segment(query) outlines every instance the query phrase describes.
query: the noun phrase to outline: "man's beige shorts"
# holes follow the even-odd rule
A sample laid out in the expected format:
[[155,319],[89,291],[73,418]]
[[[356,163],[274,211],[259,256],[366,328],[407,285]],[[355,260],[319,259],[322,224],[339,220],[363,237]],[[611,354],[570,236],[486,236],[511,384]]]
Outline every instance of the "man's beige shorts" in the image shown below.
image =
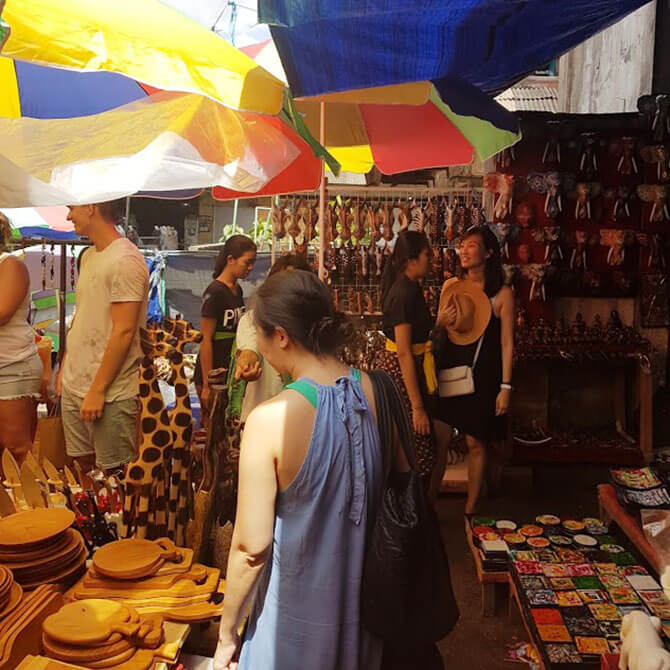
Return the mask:
[[76,458],[95,454],[97,466],[103,470],[111,470],[126,464],[137,455],[137,435],[138,403],[136,398],[105,403],[102,417],[94,422],[84,421],[80,418],[81,399],[62,388],[62,418],[68,456]]

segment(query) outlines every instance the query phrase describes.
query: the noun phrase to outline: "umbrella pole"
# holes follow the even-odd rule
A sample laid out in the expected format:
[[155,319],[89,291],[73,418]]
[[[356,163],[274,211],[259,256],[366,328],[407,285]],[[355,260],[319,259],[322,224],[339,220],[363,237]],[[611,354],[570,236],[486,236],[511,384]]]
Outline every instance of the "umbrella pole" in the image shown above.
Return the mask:
[[[322,157],[321,162],[321,179],[319,193],[319,212],[318,233],[319,237],[318,260],[318,275],[321,280],[325,280],[325,246],[326,242],[325,227],[325,210],[326,188],[325,161]],[[319,140],[321,145],[325,148],[325,101],[320,101],[320,133]]]
[[59,305],[59,345],[58,360],[61,364],[65,353],[66,339],[66,307],[67,285],[67,244],[62,242],[60,257],[61,261],[60,268],[60,281],[59,292],[60,296]]

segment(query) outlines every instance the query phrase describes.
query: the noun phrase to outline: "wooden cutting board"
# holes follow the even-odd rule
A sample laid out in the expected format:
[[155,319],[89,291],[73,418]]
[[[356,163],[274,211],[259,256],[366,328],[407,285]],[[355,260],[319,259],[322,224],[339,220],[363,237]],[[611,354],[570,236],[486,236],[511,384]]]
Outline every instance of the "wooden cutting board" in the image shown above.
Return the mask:
[[47,543],[71,526],[75,519],[74,513],[67,509],[61,508],[50,508],[22,512],[0,519],[0,550],[4,551],[25,548],[34,548],[42,543]]
[[120,603],[109,600],[97,599],[91,599],[66,604],[55,614],[44,620],[43,632],[55,641],[68,645],[87,645],[91,643],[99,643],[109,639],[113,633],[118,633],[126,637],[131,637],[136,633],[139,627],[139,623],[129,623],[130,613],[127,607]]
[[10,515],[16,513],[16,507],[14,503],[9,495],[5,489],[1,481],[0,483],[0,517],[5,517]]
[[4,620],[19,604],[23,596],[23,590],[20,584],[14,582],[11,588],[9,597],[4,607],[4,609],[0,610],[0,620]]
[[90,662],[98,661],[114,657],[129,650],[133,650],[136,648],[128,638],[121,638],[117,642],[93,647],[83,646],[74,646],[63,644],[54,640],[45,633],[42,636],[42,647],[49,656],[61,661],[73,663],[85,666]]
[[162,590],[172,588],[175,584],[183,582],[197,585],[204,583],[212,572],[219,569],[207,567],[196,563],[188,572],[160,577],[150,577],[132,581],[105,579],[93,574],[89,571],[81,581],[81,585],[87,588],[98,589],[109,589],[118,591],[125,590]]
[[108,578],[125,580],[153,576],[166,561],[179,561],[179,555],[174,544],[168,538],[161,538],[155,541],[140,539],[129,539],[121,540],[107,544],[97,550],[93,557],[93,564],[97,573],[102,576]]
[[40,653],[40,635],[42,622],[45,617],[56,611],[62,602],[62,596],[56,592],[52,592],[32,611],[30,615],[7,639],[7,646],[3,655],[2,668],[14,668],[28,654]]
[[64,533],[65,545],[60,544],[50,551],[40,555],[38,557],[22,561],[18,561],[5,564],[5,567],[11,569],[15,576],[22,574],[22,571],[33,571],[39,569],[47,569],[66,565],[74,559],[79,553],[84,544],[83,538],[79,532],[73,529],[69,529]]

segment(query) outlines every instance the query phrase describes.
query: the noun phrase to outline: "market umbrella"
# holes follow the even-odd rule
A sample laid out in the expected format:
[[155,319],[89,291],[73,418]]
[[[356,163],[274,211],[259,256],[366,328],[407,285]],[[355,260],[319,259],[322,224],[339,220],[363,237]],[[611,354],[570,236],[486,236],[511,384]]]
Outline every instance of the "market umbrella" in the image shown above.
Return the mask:
[[[320,103],[325,101],[325,146],[346,172],[366,173],[375,165],[382,173],[389,174],[418,169],[470,164],[475,154],[482,162],[520,139],[518,119],[489,97],[465,81],[454,78],[445,78],[432,82],[418,82],[406,85],[389,86],[295,100],[295,109],[315,137],[320,135]],[[287,80],[279,55],[273,41],[242,48],[261,66],[283,81]]]
[[12,229],[13,236],[17,238],[42,238],[52,241],[73,241],[77,239],[72,222],[67,220],[68,210],[66,206],[53,206],[55,207],[0,208],[0,213],[6,216]]
[[[160,192],[191,188],[194,195],[203,187],[220,184],[242,192],[256,191],[288,169],[287,179],[302,188],[312,188],[318,181],[319,165],[306,142],[276,114],[281,108],[284,92],[283,84],[216,35],[154,0],[143,2],[138,10],[125,1],[114,6],[81,0],[57,8],[41,0],[31,4],[29,13],[21,3],[10,0],[3,14],[12,21],[12,33],[2,53],[16,58],[0,58],[0,133],[4,134],[0,157],[4,177],[0,185],[0,204],[11,206],[59,204],[106,200],[141,191]],[[30,58],[59,67],[49,67],[15,59]],[[113,71],[82,72],[66,68],[108,69]],[[163,87],[185,91],[168,94]],[[69,27],[61,34],[66,19]]]
[[325,92],[342,91],[457,76],[489,94],[497,93],[645,4],[648,0],[433,0],[386,0],[380,3],[352,0],[258,0],[259,21],[271,24],[271,34],[280,54],[294,96],[314,96]]
[[[295,115],[319,140],[346,171],[366,173],[374,166],[388,174],[419,169],[469,164],[476,153],[482,161],[518,141],[521,135],[517,118],[474,87],[460,80],[446,78],[435,82],[423,82],[353,91],[295,100]],[[270,41],[261,47],[251,46],[247,52],[278,78],[286,81],[279,55]],[[323,225],[325,201],[325,181],[322,180],[320,192],[319,241],[320,273],[323,273]],[[221,189],[213,189],[214,198],[226,199],[229,195]]]

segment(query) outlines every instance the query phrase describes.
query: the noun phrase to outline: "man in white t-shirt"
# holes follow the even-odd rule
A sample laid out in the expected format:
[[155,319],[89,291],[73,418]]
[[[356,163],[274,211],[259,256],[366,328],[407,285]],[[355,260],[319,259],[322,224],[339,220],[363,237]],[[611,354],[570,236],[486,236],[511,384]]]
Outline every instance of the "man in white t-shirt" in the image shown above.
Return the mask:
[[76,311],[67,339],[67,352],[57,385],[61,389],[63,422],[68,456],[78,459],[85,472],[96,466],[108,472],[118,468],[135,457],[137,446],[137,431],[140,346],[139,328],[145,324],[149,285],[148,269],[144,257],[134,244],[120,235],[115,226],[120,217],[123,200],[97,204],[70,206],[67,219],[73,222],[76,234],[90,238],[94,246],[84,254],[76,287]]

